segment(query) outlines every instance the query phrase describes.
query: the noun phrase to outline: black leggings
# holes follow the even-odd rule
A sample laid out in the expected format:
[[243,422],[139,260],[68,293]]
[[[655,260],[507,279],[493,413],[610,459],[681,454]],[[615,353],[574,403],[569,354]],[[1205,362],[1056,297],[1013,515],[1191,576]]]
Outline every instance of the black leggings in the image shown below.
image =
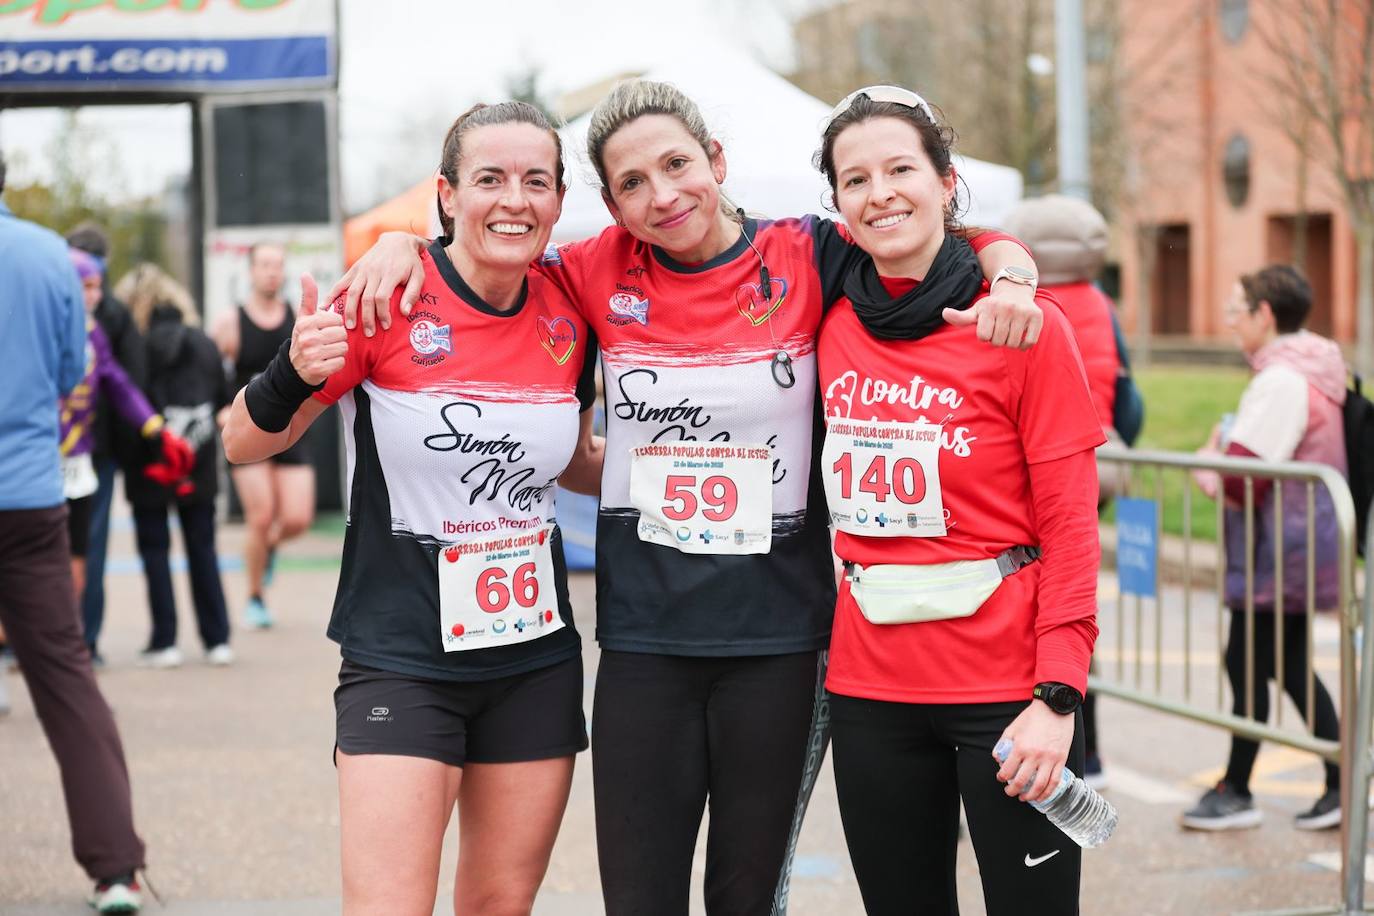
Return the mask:
[[[1305,720],[1307,707],[1307,641],[1306,614],[1283,614],[1284,690],[1293,700]],[[1273,612],[1256,611],[1254,617],[1253,719],[1263,723],[1269,718],[1269,695],[1268,682],[1276,676],[1274,618]],[[1225,661],[1233,695],[1233,714],[1246,717],[1245,660],[1245,615],[1243,611],[1233,611]],[[1243,794],[1249,794],[1249,782],[1259,747],[1258,742],[1234,735],[1224,781]],[[1319,677],[1314,677],[1314,735],[1319,738],[1339,740],[1339,722],[1332,698]],[[1328,790],[1339,789],[1339,766],[1333,763],[1325,762],[1326,786]]]
[[[1005,794],[991,750],[1008,724],[1027,706],[1026,702],[945,705],[907,704],[831,695],[830,705],[835,777],[841,816],[849,852],[868,916],[910,916],[915,913],[957,916],[956,858],[961,797],[978,863],[988,916],[1033,912],[1039,916],[1073,916],[1078,913],[1081,849],[1030,805]],[[1083,751],[1080,717],[1068,759],[1069,768],[1081,774]]]
[[710,801],[704,900],[709,916],[767,916],[779,884],[806,759],[818,674],[817,652],[757,657],[703,658],[602,651],[597,677],[592,724],[592,750],[597,838],[602,888],[608,916],[684,916],[688,911],[692,858],[705,804]]

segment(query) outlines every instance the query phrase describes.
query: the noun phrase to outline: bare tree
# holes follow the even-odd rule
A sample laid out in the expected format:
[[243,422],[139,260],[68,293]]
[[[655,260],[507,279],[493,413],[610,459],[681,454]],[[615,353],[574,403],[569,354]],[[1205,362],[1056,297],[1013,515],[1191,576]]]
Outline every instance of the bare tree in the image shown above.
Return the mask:
[[1310,133],[1298,135],[1310,148],[1311,158],[1322,165],[1339,189],[1355,236],[1357,273],[1355,362],[1360,373],[1374,373],[1374,8],[1368,0],[1269,0],[1266,6],[1271,18],[1260,31],[1276,65],[1266,78],[1271,89],[1283,102],[1299,127],[1310,118]]

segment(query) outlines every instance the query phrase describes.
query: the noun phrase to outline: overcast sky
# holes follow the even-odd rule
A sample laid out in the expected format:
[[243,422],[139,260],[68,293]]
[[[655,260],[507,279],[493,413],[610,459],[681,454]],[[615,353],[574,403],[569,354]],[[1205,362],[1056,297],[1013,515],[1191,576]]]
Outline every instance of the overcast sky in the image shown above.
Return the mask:
[[[722,44],[742,47],[778,70],[791,67],[790,16],[817,3],[813,0],[505,0],[477,3],[447,0],[342,0],[340,98],[345,212],[355,212],[420,180],[435,163],[446,124],[474,101],[502,98],[511,75],[538,68],[541,92],[548,98],[612,75],[686,57],[709,64]],[[184,106],[145,106],[136,108],[86,108],[78,117],[98,161],[110,163],[109,173],[121,175],[119,186],[135,194],[153,193],[190,169],[189,110]],[[21,109],[0,112],[0,144],[11,164],[10,185],[50,176],[61,113],[50,109]]]

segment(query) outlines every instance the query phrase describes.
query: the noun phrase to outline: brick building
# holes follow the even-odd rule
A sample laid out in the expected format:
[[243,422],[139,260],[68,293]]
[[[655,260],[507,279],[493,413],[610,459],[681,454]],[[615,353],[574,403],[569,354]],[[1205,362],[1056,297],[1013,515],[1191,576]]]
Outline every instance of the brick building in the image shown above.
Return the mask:
[[[1238,275],[1274,261],[1291,261],[1305,234],[1305,257],[1298,259],[1314,285],[1315,305],[1308,327],[1346,343],[1354,342],[1356,281],[1354,238],[1341,193],[1315,148],[1304,165],[1291,136],[1301,124],[1274,80],[1281,61],[1268,39],[1277,26],[1274,0],[1122,0],[1120,45],[1124,126],[1131,131],[1129,181],[1117,213],[1122,273],[1121,298],[1128,327],[1138,330],[1145,320],[1155,336],[1224,337],[1220,308]],[[1317,143],[1319,126],[1312,123],[1311,143]]]

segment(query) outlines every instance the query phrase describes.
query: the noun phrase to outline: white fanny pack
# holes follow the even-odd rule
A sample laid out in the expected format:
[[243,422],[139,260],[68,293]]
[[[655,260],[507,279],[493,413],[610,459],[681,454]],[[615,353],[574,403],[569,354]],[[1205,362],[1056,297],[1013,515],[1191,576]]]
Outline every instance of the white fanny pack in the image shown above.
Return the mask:
[[1041,553],[1038,547],[1016,546],[994,558],[921,565],[884,564],[866,567],[851,563],[846,564],[846,578],[850,584],[850,593],[865,618],[873,624],[902,624],[972,616],[995,591],[1003,579],[1037,560]]

